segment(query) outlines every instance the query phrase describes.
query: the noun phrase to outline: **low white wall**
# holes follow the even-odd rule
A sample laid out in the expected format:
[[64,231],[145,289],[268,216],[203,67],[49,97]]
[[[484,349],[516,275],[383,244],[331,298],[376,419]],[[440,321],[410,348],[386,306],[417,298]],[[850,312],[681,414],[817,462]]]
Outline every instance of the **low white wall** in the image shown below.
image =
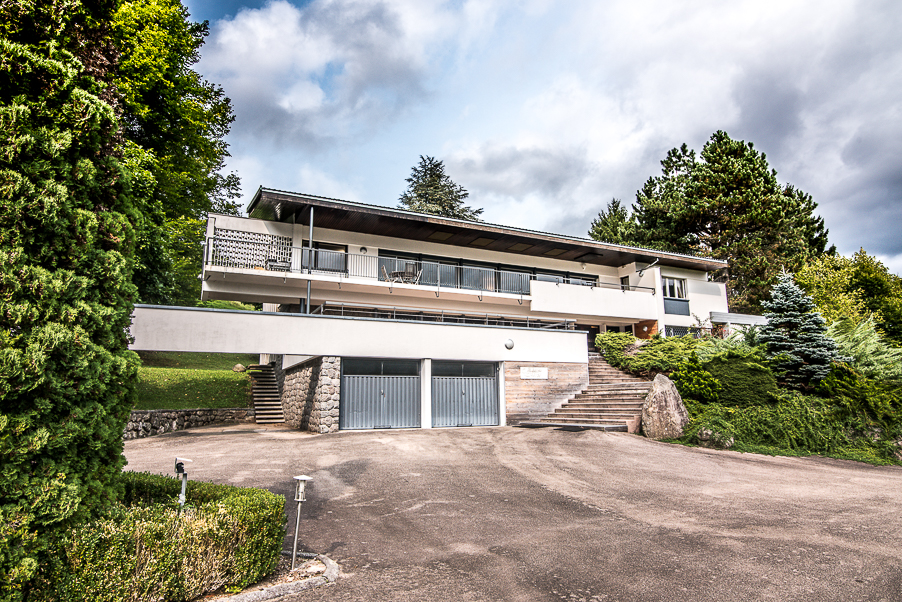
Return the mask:
[[[452,359],[482,361],[523,361],[588,362],[585,332],[357,319],[255,312],[155,306],[136,306],[131,329],[135,341],[129,348],[136,350],[236,353],[265,353],[289,355]],[[504,348],[508,339],[515,343],[511,350]]]
[[564,314],[565,316],[580,315],[619,318],[634,320],[654,319],[657,315],[656,306],[656,296],[649,291],[635,291],[606,288],[571,285],[535,280],[530,283],[531,311]]

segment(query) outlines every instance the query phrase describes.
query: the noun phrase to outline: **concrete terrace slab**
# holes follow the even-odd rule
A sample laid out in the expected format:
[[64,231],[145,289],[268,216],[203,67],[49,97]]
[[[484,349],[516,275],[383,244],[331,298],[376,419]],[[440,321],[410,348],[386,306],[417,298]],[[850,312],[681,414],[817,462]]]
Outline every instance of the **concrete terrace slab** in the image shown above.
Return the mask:
[[[445,600],[699,601],[746,600],[898,600],[902,585],[902,467],[877,467],[832,459],[771,457],[673,446],[622,433],[544,429],[489,428],[351,432],[322,436],[283,429],[249,425],[206,428],[126,442],[128,469],[170,473],[175,455],[193,459],[190,478],[262,487],[291,496],[293,475],[308,474],[314,479],[302,512],[303,550],[326,554],[340,564],[345,575],[334,585],[298,594],[287,599],[300,601]],[[289,505],[289,525],[294,525],[294,504]]]

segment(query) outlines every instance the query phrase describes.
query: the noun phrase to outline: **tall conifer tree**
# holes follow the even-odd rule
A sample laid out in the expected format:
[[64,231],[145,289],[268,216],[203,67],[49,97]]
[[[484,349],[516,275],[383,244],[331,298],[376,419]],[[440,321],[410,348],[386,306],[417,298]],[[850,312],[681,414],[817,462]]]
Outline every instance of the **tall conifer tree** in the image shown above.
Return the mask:
[[108,82],[115,55],[105,40],[115,1],[0,2],[0,340],[0,598],[16,600],[38,567],[42,547],[76,521],[97,512],[117,497],[116,478],[124,464],[122,434],[131,404],[138,359],[126,349],[135,288],[131,283],[136,217],[128,189],[129,176],[115,155],[118,128]]

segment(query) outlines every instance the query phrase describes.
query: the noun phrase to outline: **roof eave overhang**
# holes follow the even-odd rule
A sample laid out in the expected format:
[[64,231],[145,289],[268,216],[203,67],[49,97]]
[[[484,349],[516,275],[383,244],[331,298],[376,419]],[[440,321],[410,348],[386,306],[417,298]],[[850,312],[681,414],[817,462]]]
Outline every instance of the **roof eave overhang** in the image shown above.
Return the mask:
[[248,207],[248,215],[253,218],[284,222],[308,223],[310,207],[314,208],[314,226],[443,244],[453,246],[496,251],[516,255],[576,261],[599,265],[619,266],[634,262],[647,264],[657,261],[659,265],[707,271],[716,271],[727,267],[727,261],[604,243],[580,238],[534,231],[480,222],[474,222],[305,194],[282,191],[259,187]]

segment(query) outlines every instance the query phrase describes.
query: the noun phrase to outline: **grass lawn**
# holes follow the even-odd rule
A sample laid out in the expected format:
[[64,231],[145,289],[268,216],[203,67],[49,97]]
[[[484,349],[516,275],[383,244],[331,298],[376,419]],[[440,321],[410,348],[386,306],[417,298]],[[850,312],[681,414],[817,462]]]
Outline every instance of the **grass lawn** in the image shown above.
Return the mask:
[[230,370],[237,362],[246,365],[257,363],[259,356],[240,354],[185,353],[165,352],[140,352],[143,364],[139,371],[136,410],[247,407],[249,399],[250,379],[246,373],[237,373]]

